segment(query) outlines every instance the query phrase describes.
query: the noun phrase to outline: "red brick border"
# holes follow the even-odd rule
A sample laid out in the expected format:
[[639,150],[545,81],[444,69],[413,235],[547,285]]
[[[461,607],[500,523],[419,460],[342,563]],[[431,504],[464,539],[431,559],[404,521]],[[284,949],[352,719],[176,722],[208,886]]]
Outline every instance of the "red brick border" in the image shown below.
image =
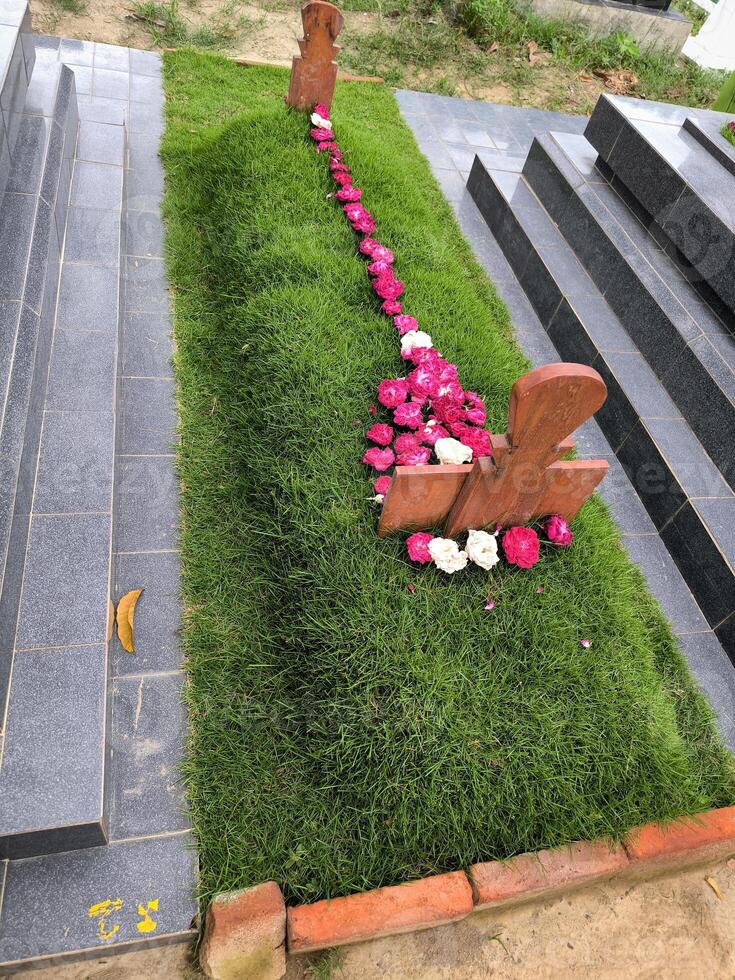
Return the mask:
[[[620,847],[605,841],[581,842],[550,850],[518,855],[508,860],[474,864],[467,870],[432,876],[425,879],[287,909],[285,915],[278,919],[290,953],[304,953],[399,933],[416,931],[459,920],[479,909],[516,904],[621,875],[642,878],[735,855],[735,805],[662,824],[647,824],[631,832]],[[224,898],[228,916],[219,915],[219,939],[225,942],[231,956],[241,937],[254,937],[258,930],[257,916],[250,916],[249,903],[258,889],[268,888],[269,907],[277,918],[281,907],[274,895],[275,883],[216,898],[213,904]],[[283,974],[267,972],[252,974],[253,980],[266,980]],[[203,948],[207,949],[208,931],[216,917],[208,915]],[[268,935],[265,948],[273,950],[273,935]],[[238,893],[248,899],[238,904]]]
[[290,952],[303,953],[387,935],[409,932],[440,925],[463,918],[474,911],[472,890],[464,871],[433,876],[401,885],[381,888],[344,897],[294,907],[287,909],[287,945]]

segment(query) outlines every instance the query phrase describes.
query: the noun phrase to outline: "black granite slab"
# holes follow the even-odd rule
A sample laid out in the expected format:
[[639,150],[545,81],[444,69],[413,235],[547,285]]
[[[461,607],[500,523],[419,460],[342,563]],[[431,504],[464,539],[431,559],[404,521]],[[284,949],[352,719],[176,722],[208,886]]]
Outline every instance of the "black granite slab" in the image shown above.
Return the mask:
[[721,131],[723,127],[720,120],[702,119],[688,115],[683,124],[685,129],[723,166],[731,173],[735,175],[735,147],[723,136]]
[[[735,217],[730,207],[735,191],[735,174],[708,151],[684,124],[691,111],[650,102],[644,110],[621,97],[603,96],[598,103],[586,131],[587,138],[610,168],[648,214],[731,312],[735,311]],[[727,120],[726,114],[698,113],[699,118],[714,122],[719,118],[723,125]]]
[[[609,237],[584,202],[594,191],[574,176],[570,159],[556,172],[570,177],[570,192],[558,226],[525,184],[526,175],[489,172],[476,158],[467,187],[490,226],[554,346],[566,360],[589,364],[599,371],[608,388],[608,398],[596,415],[597,422],[617,456],[651,520],[686,580],[698,579],[691,586],[712,628],[719,626],[732,607],[724,595],[734,582],[732,565],[723,543],[729,536],[724,523],[694,497],[705,494],[726,512],[735,496],[644,355],[638,347],[610,301],[611,285],[600,270],[610,265],[605,248],[614,253],[627,273],[627,298],[615,304],[625,309],[637,292],[628,280],[636,278],[627,256],[636,249],[631,238],[621,244],[622,228]],[[574,243],[579,252],[589,250],[584,265],[565,241],[558,239],[559,229],[570,235],[576,220],[565,220],[574,204],[588,215]],[[557,215],[561,200],[559,179],[548,183],[541,179],[535,189],[549,192]],[[707,577],[698,573],[691,555],[705,555],[710,571]],[[668,312],[682,332],[690,319],[683,306],[678,313]],[[543,163],[544,140],[538,140],[532,172]],[[604,249],[596,249],[595,232],[607,242]],[[696,373],[679,379],[687,390]],[[676,352],[668,351],[668,363],[677,364]],[[651,296],[655,288],[644,281],[643,286]],[[644,304],[639,318],[646,324]]]
[[716,337],[723,349],[731,340],[724,323],[693,289],[674,262],[659,246],[616,191],[605,180],[587,178],[597,171],[591,159],[595,152],[582,136],[549,134],[535,139],[524,167],[524,175],[609,304],[713,459],[735,486],[735,469],[732,465],[732,434],[735,429],[735,372],[730,351],[722,358],[712,340]]

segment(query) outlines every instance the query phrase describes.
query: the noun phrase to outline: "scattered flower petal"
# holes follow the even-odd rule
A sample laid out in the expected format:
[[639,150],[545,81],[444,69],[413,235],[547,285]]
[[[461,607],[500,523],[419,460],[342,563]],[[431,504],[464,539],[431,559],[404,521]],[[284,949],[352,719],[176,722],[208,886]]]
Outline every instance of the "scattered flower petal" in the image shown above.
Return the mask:
[[580,640],[580,646],[586,649],[589,649],[591,645],[591,641],[587,639],[584,639]]
[[485,610],[492,611],[495,607],[495,603],[492,599],[488,599],[488,600],[485,606]]
[[572,543],[573,539],[573,535],[565,519],[561,515],[557,514],[549,517],[544,524],[544,530],[550,541],[560,547],[569,547]]

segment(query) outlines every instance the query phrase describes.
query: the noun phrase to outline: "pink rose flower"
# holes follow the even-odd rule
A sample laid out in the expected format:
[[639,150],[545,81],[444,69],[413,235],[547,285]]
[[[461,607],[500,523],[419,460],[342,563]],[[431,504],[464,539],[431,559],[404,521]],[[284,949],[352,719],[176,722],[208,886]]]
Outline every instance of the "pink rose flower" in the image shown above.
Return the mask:
[[463,444],[473,449],[473,458],[477,458],[492,455],[492,446],[489,432],[481,428],[468,428],[468,431],[461,435],[460,440]]
[[364,215],[364,216],[352,222],[352,227],[355,232],[359,234],[369,234],[375,229],[375,220],[369,215]]
[[432,559],[428,549],[428,545],[433,539],[432,535],[425,532],[417,532],[408,537],[406,543],[409,560],[422,564],[430,563]]
[[465,398],[468,403],[474,408],[478,408],[485,411],[485,406],[483,401],[476,392],[468,391],[465,394]]
[[383,472],[393,465],[395,458],[393,451],[390,449],[381,449],[377,447],[372,447],[365,452],[362,458],[363,463],[374,468],[379,472]]
[[409,392],[409,387],[407,381],[403,378],[387,379],[380,382],[378,386],[378,399],[386,408],[394,408],[407,400]]
[[373,488],[376,494],[385,495],[388,491],[391,481],[391,477],[387,476],[381,476],[376,479],[373,484]]
[[430,446],[434,446],[438,439],[443,438],[447,438],[451,435],[443,426],[438,423],[430,426],[427,424],[418,434],[422,442]]
[[317,142],[333,142],[333,132],[329,129],[318,127],[310,129],[310,137]]
[[324,119],[329,119],[329,108],[323,103],[317,103],[314,108],[313,111]]
[[410,452],[419,448],[420,444],[420,440],[418,436],[412,433],[403,433],[396,438],[395,445],[395,451],[398,453]]
[[370,218],[371,216],[364,206],[358,203],[348,203],[343,206],[343,211],[350,222],[358,221],[363,218]]
[[462,437],[472,432],[471,427],[464,422],[461,421],[457,422],[452,422],[448,423],[447,427],[453,437],[461,441]]
[[431,450],[426,447],[420,446],[415,449],[399,454],[396,459],[397,465],[408,466],[424,465],[428,463],[431,455]]
[[376,423],[370,428],[366,434],[366,438],[371,441],[383,446],[389,445],[393,441],[394,430],[390,425],[382,423]]
[[392,266],[383,260],[377,260],[372,262],[368,265],[367,270],[370,276],[379,277],[385,275],[392,276]]
[[331,172],[333,180],[342,187],[350,186],[352,182],[352,177],[348,170],[335,170]]
[[342,203],[347,202],[357,202],[361,199],[362,193],[358,187],[351,186],[349,187],[343,188],[336,192],[335,196],[338,201]]
[[316,149],[317,152],[323,152],[327,151],[334,155],[334,154],[339,153],[339,149],[337,143],[332,141],[322,141],[317,144]]
[[391,265],[394,261],[394,254],[390,249],[378,243],[376,247],[373,251],[372,258],[376,260],[384,261]]
[[360,243],[358,247],[360,252],[364,255],[372,257],[375,248],[380,247],[380,243],[373,239],[369,238],[365,238]]
[[414,330],[418,330],[418,321],[412,316],[404,314],[394,317],[394,324],[400,335],[402,336],[406,333]]
[[331,171],[338,171],[349,172],[349,167],[341,160],[341,154],[332,153],[329,164]]
[[442,372],[439,381],[439,387],[438,394],[452,399],[460,405],[464,402],[464,392],[457,380],[445,378],[446,372]]
[[524,569],[530,569],[539,559],[539,538],[533,529],[520,526],[515,526],[506,531],[502,539],[502,547],[508,562]]
[[404,402],[395,408],[393,414],[394,422],[400,426],[411,429],[418,429],[423,427],[423,420],[421,410],[421,406],[414,402]]
[[484,426],[486,422],[486,413],[484,409],[474,407],[465,411],[465,419],[472,424],[478,426]]
[[569,547],[572,543],[573,535],[566,521],[562,516],[557,514],[549,517],[544,524],[544,529],[546,534],[550,541],[561,547]]
[[399,298],[404,291],[404,287],[403,283],[392,276],[384,276],[373,279],[372,284],[374,290],[379,297],[384,300],[394,300]]
[[448,396],[440,396],[432,400],[432,408],[438,421],[444,423],[452,423],[461,421],[463,410],[460,405],[455,400]]
[[401,313],[402,309],[402,304],[397,300],[389,300],[384,301],[381,305],[381,309],[386,315],[393,316]]
[[424,364],[417,367],[407,375],[407,379],[412,395],[420,397],[431,396],[435,396],[438,394],[439,382],[435,373],[428,364]]

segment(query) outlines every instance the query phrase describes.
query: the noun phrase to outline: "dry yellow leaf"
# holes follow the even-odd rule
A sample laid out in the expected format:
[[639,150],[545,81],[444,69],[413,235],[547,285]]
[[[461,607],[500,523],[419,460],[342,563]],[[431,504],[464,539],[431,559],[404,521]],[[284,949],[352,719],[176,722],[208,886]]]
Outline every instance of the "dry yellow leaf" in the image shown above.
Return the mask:
[[723,901],[723,896],[720,890],[718,883],[714,877],[710,876],[706,876],[704,880],[714,892],[720,901]]
[[127,652],[134,653],[134,642],[133,638],[134,624],[134,616],[136,604],[144,590],[140,589],[130,591],[120,599],[117,608],[117,633],[120,643]]

